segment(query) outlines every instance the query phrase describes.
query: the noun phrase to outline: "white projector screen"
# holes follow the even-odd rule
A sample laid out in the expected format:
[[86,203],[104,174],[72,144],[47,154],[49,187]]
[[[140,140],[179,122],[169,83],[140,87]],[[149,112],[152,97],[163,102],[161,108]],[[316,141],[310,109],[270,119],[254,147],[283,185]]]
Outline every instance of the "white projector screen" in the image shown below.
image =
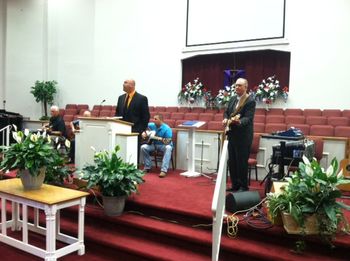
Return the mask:
[[187,13],[186,46],[193,46],[253,41],[275,39],[279,39],[284,38],[285,6],[285,0],[187,0]]

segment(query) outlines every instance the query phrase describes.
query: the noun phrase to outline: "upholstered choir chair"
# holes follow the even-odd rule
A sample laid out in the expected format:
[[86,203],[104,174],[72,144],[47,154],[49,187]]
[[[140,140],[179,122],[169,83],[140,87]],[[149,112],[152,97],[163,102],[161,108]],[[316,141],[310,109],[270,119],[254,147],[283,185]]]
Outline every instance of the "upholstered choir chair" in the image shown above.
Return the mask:
[[257,155],[259,151],[260,135],[261,134],[255,133],[254,134],[253,141],[248,161],[248,181],[250,186],[251,174],[252,169],[256,170],[255,171],[255,176],[256,180],[258,180],[258,176],[257,159]]

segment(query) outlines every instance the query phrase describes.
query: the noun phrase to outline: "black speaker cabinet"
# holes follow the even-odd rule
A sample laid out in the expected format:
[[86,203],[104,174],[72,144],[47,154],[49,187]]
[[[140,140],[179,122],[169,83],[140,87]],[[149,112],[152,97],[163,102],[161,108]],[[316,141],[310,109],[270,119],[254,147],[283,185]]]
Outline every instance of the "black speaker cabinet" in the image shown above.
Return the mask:
[[261,200],[260,196],[258,192],[259,191],[246,191],[242,192],[235,192],[227,194],[226,199],[226,210],[233,213],[237,211],[242,210],[248,209],[258,204]]

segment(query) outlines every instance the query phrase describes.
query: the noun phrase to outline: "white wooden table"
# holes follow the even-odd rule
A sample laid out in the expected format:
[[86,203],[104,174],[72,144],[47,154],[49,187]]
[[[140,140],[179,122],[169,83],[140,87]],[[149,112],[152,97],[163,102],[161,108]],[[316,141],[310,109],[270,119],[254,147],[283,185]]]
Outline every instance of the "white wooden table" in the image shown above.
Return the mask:
[[[1,213],[1,226],[0,241],[9,245],[43,258],[48,261],[53,261],[60,257],[78,250],[78,255],[82,255],[85,253],[84,238],[84,210],[86,199],[88,193],[45,184],[38,190],[24,190],[20,180],[16,178],[15,179],[1,180],[0,185]],[[77,238],[60,232],[60,210],[69,207],[79,205],[78,216],[78,229]],[[28,231],[32,231],[46,236],[46,250],[33,245],[28,242]],[[15,239],[7,234],[8,227],[15,231],[22,230],[22,240]],[[6,212],[6,201],[12,201],[12,215],[11,219],[7,219]],[[45,228],[39,224],[39,210],[43,210],[45,214],[46,222]],[[34,218],[33,223],[28,222],[28,207],[34,208]],[[56,239],[67,244],[67,245],[59,249],[56,249]]]

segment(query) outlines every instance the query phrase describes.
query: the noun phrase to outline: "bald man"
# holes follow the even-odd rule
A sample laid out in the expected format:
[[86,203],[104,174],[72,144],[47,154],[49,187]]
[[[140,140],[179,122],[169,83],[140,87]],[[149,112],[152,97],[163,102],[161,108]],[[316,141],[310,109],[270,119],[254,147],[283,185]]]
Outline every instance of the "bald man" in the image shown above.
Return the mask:
[[132,79],[126,79],[123,84],[123,90],[125,94],[119,96],[116,111],[116,116],[121,116],[123,120],[129,122],[133,123],[132,131],[140,134],[147,129],[150,116],[147,97],[140,94],[136,92],[135,87],[135,81]]
[[139,134],[138,139],[138,152],[137,156],[139,160],[141,140],[141,134],[147,129],[150,116],[147,97],[142,95],[135,90],[135,81],[132,79],[126,79],[123,84],[123,90],[125,94],[119,96],[116,111],[116,116],[121,116],[124,121],[130,122],[134,124],[131,131]]
[[230,99],[228,106],[224,113],[224,118],[223,123],[227,128],[229,163],[230,178],[232,185],[227,191],[248,191],[248,162],[253,136],[253,125],[256,103],[253,97],[247,93],[248,85],[248,81],[243,78],[238,78],[235,84],[235,89],[236,95]]

